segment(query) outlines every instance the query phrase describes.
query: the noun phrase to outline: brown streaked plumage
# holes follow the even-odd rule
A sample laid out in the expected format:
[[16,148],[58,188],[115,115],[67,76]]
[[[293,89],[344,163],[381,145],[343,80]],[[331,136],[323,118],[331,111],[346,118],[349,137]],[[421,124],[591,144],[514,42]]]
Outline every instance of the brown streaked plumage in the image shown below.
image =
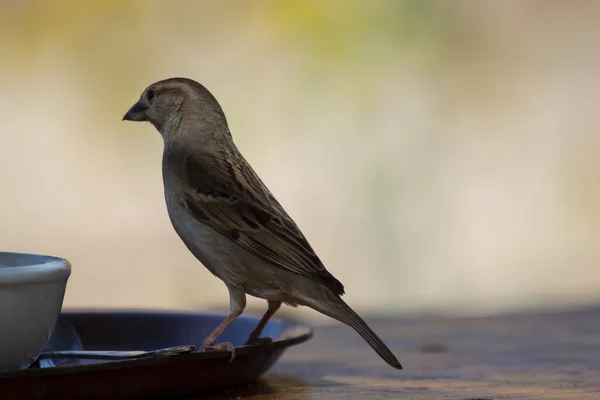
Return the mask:
[[268,310],[248,339],[248,343],[257,342],[266,323],[282,304],[308,306],[355,329],[388,364],[397,369],[403,368],[391,351],[369,327],[341,298],[345,288],[324,266],[298,227],[271,193],[238,150],[229,131],[225,116],[218,102],[206,88],[193,80],[182,78],[172,78],[154,83],[145,89],[140,98],[125,115],[123,119],[133,121],[150,121],[163,136],[164,146],[162,169],[165,195],[169,216],[175,230],[192,254],[227,285],[230,296],[230,314],[203,342],[203,349],[228,348],[234,354],[232,343],[215,344],[215,340],[232,321],[243,312],[247,294],[268,300]]

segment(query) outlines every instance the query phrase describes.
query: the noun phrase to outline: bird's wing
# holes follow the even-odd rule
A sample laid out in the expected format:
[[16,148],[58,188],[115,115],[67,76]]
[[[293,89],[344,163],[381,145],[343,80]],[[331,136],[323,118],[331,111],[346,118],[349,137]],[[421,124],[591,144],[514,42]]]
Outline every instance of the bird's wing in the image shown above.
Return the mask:
[[335,295],[342,295],[344,291],[343,285],[327,271],[302,233],[246,161],[240,156],[233,162],[230,154],[219,152],[215,155],[200,157],[196,156],[188,157],[185,164],[185,187],[189,189],[185,199],[186,207],[195,218],[231,240],[246,250],[275,266],[316,280],[327,286]]

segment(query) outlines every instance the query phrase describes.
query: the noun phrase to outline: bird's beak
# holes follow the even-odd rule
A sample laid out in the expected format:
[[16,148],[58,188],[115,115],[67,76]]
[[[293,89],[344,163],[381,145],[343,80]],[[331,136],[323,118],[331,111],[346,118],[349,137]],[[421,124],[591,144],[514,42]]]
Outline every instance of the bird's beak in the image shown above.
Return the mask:
[[133,121],[147,121],[147,117],[146,112],[148,108],[147,106],[138,101],[138,102],[133,105],[127,112],[124,116],[122,120]]

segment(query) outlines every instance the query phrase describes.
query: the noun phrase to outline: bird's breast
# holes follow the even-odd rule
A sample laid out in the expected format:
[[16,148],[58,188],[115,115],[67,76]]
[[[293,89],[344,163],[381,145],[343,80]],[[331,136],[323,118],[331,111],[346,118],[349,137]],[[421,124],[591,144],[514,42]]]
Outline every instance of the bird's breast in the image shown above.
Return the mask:
[[237,273],[243,261],[239,252],[233,243],[209,226],[194,218],[184,203],[184,195],[176,189],[165,186],[165,198],[170,219],[174,229],[189,250],[207,269],[227,283],[237,284],[240,278]]

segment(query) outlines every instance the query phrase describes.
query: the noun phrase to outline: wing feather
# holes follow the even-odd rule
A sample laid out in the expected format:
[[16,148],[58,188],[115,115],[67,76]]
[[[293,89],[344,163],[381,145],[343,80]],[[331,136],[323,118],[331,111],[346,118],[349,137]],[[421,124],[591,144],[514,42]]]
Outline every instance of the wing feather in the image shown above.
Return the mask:
[[193,217],[208,225],[246,250],[275,266],[316,280],[328,287],[336,295],[344,294],[343,285],[328,272],[300,230],[244,159],[239,154],[237,160],[232,159],[232,155],[221,152],[211,156],[192,156],[187,158],[185,166],[186,187],[191,189],[186,195],[185,203]]

